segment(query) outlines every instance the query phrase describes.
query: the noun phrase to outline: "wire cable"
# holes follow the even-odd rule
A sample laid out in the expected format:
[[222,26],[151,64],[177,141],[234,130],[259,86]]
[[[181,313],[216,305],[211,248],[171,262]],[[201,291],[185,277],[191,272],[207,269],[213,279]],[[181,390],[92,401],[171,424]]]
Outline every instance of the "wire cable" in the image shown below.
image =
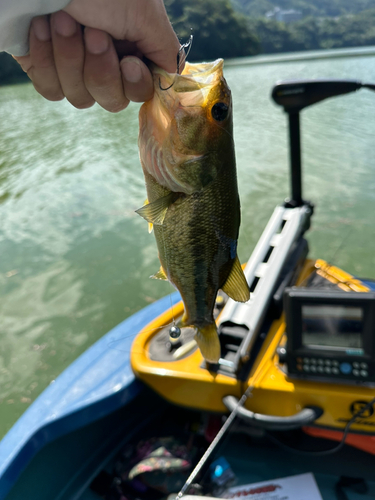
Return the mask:
[[217,434],[196,466],[192,472],[176,497],[176,500],[180,500],[186,492],[187,493],[193,482],[207,461],[210,456],[225,434],[233,422],[237,414],[237,409],[243,406],[245,402],[252,392],[254,386],[254,382],[252,386],[251,384],[244,393],[241,398],[238,402],[236,406],[230,414],[225,422]]
[[375,398],[374,398],[369,402],[351,418],[345,427],[342,438],[338,445],[326,450],[314,451],[300,450],[284,443],[272,435],[267,432],[266,435],[268,439],[282,448],[287,451],[297,454],[305,456],[324,456],[333,454],[337,452],[342,449],[345,444],[346,439],[349,432],[350,428],[355,422],[366,410],[370,409],[375,402]]

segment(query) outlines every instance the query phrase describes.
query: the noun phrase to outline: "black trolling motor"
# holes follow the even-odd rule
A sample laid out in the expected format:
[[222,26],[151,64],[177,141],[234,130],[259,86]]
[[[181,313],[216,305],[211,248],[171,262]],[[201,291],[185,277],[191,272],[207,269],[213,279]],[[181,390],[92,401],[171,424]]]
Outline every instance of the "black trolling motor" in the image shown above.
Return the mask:
[[300,111],[309,106],[328,98],[350,93],[365,88],[375,91],[375,84],[364,84],[360,82],[352,80],[297,80],[291,81],[278,82],[273,88],[271,95],[272,99],[279,105],[283,107],[288,116],[289,124],[290,158],[291,178],[291,198],[287,202],[288,207],[297,207],[305,204],[302,195],[301,147],[300,132]]

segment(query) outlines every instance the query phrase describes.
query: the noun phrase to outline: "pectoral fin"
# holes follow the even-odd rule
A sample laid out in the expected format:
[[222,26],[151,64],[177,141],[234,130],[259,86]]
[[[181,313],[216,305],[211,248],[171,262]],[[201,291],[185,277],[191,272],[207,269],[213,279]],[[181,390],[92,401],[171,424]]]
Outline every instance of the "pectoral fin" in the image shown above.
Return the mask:
[[225,283],[222,287],[222,290],[231,298],[236,301],[241,302],[247,302],[250,298],[250,293],[248,285],[240,263],[237,254],[230,273],[230,274]]
[[135,212],[141,216],[150,224],[162,225],[166,214],[168,209],[173,202],[177,199],[178,195],[172,192],[167,195],[153,202],[146,204]]
[[166,280],[168,281],[168,278],[162,267],[163,266],[161,266],[158,272],[151,276],[149,277],[153,279]]

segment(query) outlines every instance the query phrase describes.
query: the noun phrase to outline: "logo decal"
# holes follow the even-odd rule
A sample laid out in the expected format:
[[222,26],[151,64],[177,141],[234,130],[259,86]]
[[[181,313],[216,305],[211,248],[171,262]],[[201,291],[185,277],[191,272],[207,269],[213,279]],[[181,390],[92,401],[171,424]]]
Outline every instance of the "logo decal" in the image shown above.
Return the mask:
[[[364,407],[368,405],[369,401],[356,401],[351,404],[350,408],[350,412],[351,412],[353,416],[359,413]],[[374,407],[372,406],[368,408],[362,413],[359,416],[363,418],[367,418],[371,417],[374,413]]]

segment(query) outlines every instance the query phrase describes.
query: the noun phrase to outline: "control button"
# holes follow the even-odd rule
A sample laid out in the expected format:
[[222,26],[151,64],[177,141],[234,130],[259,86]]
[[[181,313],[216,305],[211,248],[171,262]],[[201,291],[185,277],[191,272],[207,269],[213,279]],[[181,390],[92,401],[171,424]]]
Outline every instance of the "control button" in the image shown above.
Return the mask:
[[331,368],[328,366],[327,365],[324,369],[325,373],[330,374],[331,372]]
[[368,364],[364,362],[363,361],[360,365],[361,368],[364,369],[368,369]]
[[358,369],[360,368],[360,364],[357,362],[353,362],[353,368]]
[[336,375],[340,374],[339,373],[339,369],[337,367],[333,367],[332,369],[332,373]]
[[310,359],[308,358],[303,358],[303,362],[305,363],[309,363]]
[[302,362],[302,358],[301,357],[297,357],[296,359],[297,363],[301,364]]
[[317,370],[319,373],[323,373],[324,371],[324,370],[323,366],[319,366],[318,365]]
[[317,359],[313,358],[311,360],[310,358],[310,363],[315,365],[316,364],[316,360]]
[[346,362],[342,362],[340,365],[340,371],[344,374],[350,374],[352,372],[352,368],[351,364]]
[[329,359],[325,360],[325,365],[330,366],[331,364],[331,360],[327,360]]
[[302,371],[302,365],[298,364],[297,366],[297,370]]
[[303,368],[304,371],[309,372],[310,370],[310,369],[309,365],[304,365]]
[[324,360],[323,359],[319,359],[318,358],[317,363],[320,365],[324,364]]
[[353,375],[358,376],[359,376],[360,373],[359,370],[355,369],[353,369]]
[[318,368],[314,365],[313,364],[310,368],[311,372],[316,373],[317,369]]
[[337,360],[333,360],[332,363],[333,366],[338,367],[339,366],[339,362]]
[[361,370],[360,373],[361,376],[366,377],[368,376],[368,371],[366,370]]

